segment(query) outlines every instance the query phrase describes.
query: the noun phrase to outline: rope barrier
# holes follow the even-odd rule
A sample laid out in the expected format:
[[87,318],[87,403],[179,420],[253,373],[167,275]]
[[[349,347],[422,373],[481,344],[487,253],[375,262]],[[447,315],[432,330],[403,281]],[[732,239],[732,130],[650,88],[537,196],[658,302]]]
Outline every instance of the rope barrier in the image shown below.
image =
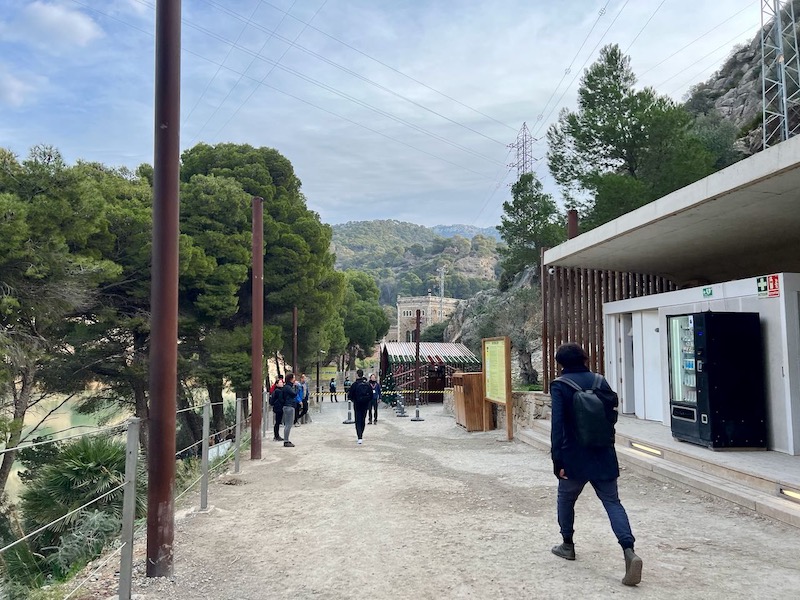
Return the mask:
[[198,478],[197,478],[182,492],[174,498],[176,502],[179,499],[194,487],[203,477],[202,473]]
[[108,556],[103,562],[99,565],[85,578],[68,594],[63,598],[66,600],[72,596],[84,585],[103,567],[113,558],[114,558],[116,554],[120,553],[127,543],[125,542],[112,552]]
[[176,458],[177,457],[184,452],[198,445],[198,444],[202,444],[203,440],[202,439],[181,450],[175,453]]
[[102,494],[96,498],[56,519],[34,531],[22,537],[0,549],[0,554],[22,542],[40,533],[52,525],[59,522],[76,513],[107,496],[125,487],[126,483],[123,483],[118,486]]
[[0,451],[0,455],[2,455],[12,451],[16,451],[38,446],[66,441],[72,439],[93,435],[96,435],[108,431],[123,431],[126,429],[126,425],[118,425],[100,429],[95,431],[82,433],[53,440],[47,440],[23,445],[15,446],[11,448],[6,448]]
[[194,406],[182,409],[176,411],[176,414],[178,414],[189,411],[197,410],[202,408],[202,406],[197,407],[195,406]]

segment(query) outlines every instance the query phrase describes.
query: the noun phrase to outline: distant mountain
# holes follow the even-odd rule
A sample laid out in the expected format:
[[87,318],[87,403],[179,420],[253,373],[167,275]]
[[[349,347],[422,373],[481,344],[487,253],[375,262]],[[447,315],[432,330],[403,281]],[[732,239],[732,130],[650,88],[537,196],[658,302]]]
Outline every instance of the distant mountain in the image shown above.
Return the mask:
[[394,306],[397,295],[423,295],[439,287],[439,268],[445,267],[445,293],[446,297],[467,298],[482,290],[496,287],[499,267],[495,236],[476,236],[481,231],[475,227],[471,233],[454,231],[449,235],[442,235],[427,227],[394,220],[352,222],[332,226],[333,234],[331,249],[336,256],[336,267],[343,270],[354,269],[369,273],[375,278],[381,293],[381,303]]
[[443,237],[449,238],[457,235],[471,240],[475,235],[481,235],[492,238],[499,242],[501,238],[499,233],[495,227],[480,228],[472,225],[457,224],[455,225],[438,225],[431,228],[434,232]]

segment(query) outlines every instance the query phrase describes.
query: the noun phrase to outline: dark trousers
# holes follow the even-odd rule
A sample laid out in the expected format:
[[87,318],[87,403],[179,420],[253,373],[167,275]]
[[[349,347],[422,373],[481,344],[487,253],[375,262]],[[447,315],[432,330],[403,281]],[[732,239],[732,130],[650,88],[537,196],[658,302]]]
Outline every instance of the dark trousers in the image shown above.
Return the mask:
[[358,404],[354,403],[355,419],[355,425],[358,439],[363,439],[363,434],[365,427],[367,412],[370,404]]
[[368,415],[370,422],[377,421],[378,417],[378,399],[372,399],[368,407]]
[[308,413],[308,401],[304,400],[299,406],[298,404],[297,415],[295,419],[295,424],[302,423],[302,417]]
[[282,422],[283,418],[283,413],[282,409],[280,410],[274,410],[275,423],[274,426],[274,438],[279,438],[279,428]]
[[635,539],[633,535],[627,514],[619,499],[617,481],[616,479],[603,481],[585,481],[569,479],[559,479],[557,502],[557,514],[562,536],[566,539],[573,537],[575,515],[574,506],[586,483],[591,483],[597,496],[601,501],[608,515],[612,529],[623,549],[633,547]]

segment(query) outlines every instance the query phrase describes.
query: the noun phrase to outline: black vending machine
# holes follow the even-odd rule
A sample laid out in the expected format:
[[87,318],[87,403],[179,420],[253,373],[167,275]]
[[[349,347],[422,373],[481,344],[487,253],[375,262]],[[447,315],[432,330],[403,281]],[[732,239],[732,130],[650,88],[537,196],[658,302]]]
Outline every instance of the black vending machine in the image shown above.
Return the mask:
[[668,342],[670,374],[670,410],[673,438],[717,449],[747,447],[752,448],[767,448],[766,403],[761,325],[758,313],[704,312],[692,314],[668,317]]

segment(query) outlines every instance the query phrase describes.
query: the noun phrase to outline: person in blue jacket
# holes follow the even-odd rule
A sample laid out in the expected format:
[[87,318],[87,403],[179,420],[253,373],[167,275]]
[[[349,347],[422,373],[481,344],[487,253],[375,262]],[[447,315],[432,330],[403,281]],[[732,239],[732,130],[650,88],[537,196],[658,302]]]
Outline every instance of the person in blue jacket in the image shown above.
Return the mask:
[[[619,499],[617,482],[619,475],[617,455],[612,441],[606,446],[583,446],[579,445],[572,403],[574,389],[563,381],[553,381],[550,387],[552,406],[551,429],[551,452],[554,474],[558,479],[557,512],[563,543],[552,548],[553,554],[568,560],[575,560],[575,547],[573,539],[576,501],[587,483],[591,484],[606,510],[614,533],[623,550],[625,565],[625,575],[621,582],[626,585],[636,585],[641,581],[642,561],[634,552],[634,538],[627,514]],[[562,368],[562,377],[569,378],[586,390],[591,389],[596,376],[587,368],[588,356],[582,347],[574,343],[568,343],[559,347],[556,353],[556,361]],[[614,398],[614,406],[608,410],[615,413],[617,406],[616,395],[603,377],[599,389],[610,393],[602,395]],[[615,422],[616,414],[606,415],[610,422]]]

